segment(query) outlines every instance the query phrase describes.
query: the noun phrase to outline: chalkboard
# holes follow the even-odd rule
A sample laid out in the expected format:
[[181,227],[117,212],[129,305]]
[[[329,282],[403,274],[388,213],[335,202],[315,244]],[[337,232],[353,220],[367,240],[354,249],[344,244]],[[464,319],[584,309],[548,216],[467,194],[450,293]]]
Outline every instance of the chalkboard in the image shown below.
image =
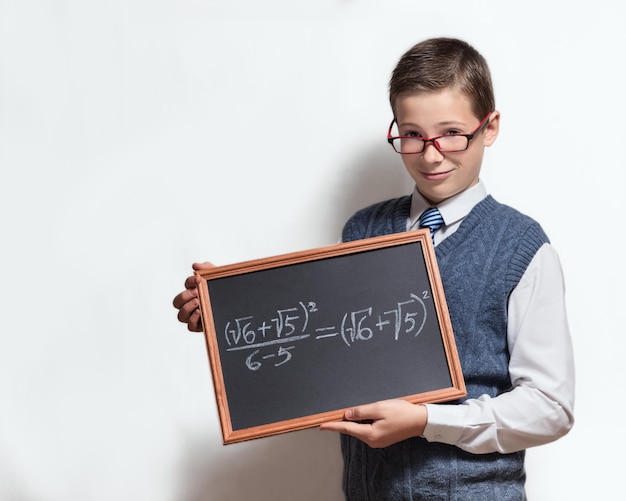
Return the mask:
[[202,318],[224,444],[242,441],[316,426],[323,422],[341,419],[346,408],[391,398],[401,398],[416,403],[446,401],[465,396],[465,387],[438,269],[428,229],[399,233],[214,268],[197,272],[203,279],[199,287]]

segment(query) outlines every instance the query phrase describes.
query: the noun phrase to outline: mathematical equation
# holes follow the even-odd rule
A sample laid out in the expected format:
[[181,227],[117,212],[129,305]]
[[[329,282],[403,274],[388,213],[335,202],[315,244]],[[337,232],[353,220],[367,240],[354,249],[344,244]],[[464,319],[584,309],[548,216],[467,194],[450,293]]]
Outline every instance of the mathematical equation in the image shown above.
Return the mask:
[[402,336],[418,337],[424,326],[427,318],[427,311],[425,300],[431,300],[430,291],[423,291],[421,295],[411,293],[406,300],[396,302],[392,309],[383,311],[375,311],[372,306],[344,313],[337,325],[316,326],[316,319],[320,312],[316,301],[301,301],[289,308],[277,309],[271,318],[260,319],[253,316],[244,316],[227,322],[223,330],[228,352],[249,350],[245,363],[249,370],[257,371],[266,366],[280,367],[292,359],[294,350],[297,344],[306,340],[325,341],[339,340],[349,347],[357,343],[366,342],[380,335],[391,335],[396,342]]

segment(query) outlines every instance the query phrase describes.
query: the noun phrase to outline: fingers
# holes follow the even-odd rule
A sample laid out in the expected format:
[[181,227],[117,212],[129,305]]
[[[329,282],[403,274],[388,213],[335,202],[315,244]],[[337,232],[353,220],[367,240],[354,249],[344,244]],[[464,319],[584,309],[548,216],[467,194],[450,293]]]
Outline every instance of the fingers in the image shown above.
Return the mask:
[[[202,278],[196,274],[194,274],[186,278],[184,285],[186,289],[191,289],[196,288],[199,284],[201,282]],[[216,266],[209,262],[205,262],[203,263],[193,263],[192,267],[194,271],[198,271],[210,269]]]
[[199,309],[196,308],[189,318],[187,325],[188,330],[192,332],[202,332],[203,330],[202,318],[200,314]]
[[173,303],[175,308],[179,310],[177,317],[179,321],[187,323],[192,315],[199,307],[199,302],[196,289],[191,289],[183,292],[176,296]]
[[364,442],[372,448],[386,447],[408,438],[422,436],[428,419],[427,408],[423,405],[417,405],[401,399],[392,399],[347,409],[344,415],[345,421],[320,424],[320,430],[334,431],[350,435]]
[[189,289],[182,292],[175,297],[173,301],[173,306],[179,310],[177,317],[180,322],[187,324],[188,330],[195,332],[199,332],[203,331],[201,317],[199,309],[199,301],[197,297],[197,289]]
[[371,433],[373,422],[381,417],[379,408],[381,403],[365,404],[358,407],[347,409],[344,414],[344,421],[332,422],[324,423],[320,425],[320,429],[328,431],[335,431],[359,437],[363,437]]
[[319,430],[337,432],[349,435],[362,439],[367,436],[372,432],[372,423],[363,423],[348,421],[337,421],[333,422],[322,423]]
[[183,308],[186,304],[195,299],[196,301],[195,307],[199,306],[198,305],[197,300],[197,288],[188,288],[177,295],[173,300],[173,305],[177,310]]
[[[199,303],[197,287],[203,279],[196,274],[194,274],[186,278],[184,285],[186,289],[175,296],[172,303],[174,307],[179,310],[177,316],[179,321],[187,324],[188,330],[195,332],[203,331],[201,315],[199,309]],[[212,263],[208,262],[202,263],[193,263],[192,268],[196,271],[208,269],[215,267]]]
[[194,289],[198,286],[201,281],[201,277],[197,275],[193,275],[189,276],[185,281],[184,285],[186,289]]

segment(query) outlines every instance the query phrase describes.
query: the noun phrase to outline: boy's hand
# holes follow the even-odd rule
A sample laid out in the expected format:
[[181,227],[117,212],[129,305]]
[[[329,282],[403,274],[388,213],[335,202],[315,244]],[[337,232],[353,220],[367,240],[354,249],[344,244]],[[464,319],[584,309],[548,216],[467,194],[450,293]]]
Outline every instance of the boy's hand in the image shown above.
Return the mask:
[[[197,286],[201,281],[201,277],[195,274],[188,277],[185,281],[185,290],[174,297],[173,306],[179,310],[178,315],[178,320],[183,323],[186,323],[189,331],[196,332],[202,332],[203,330],[199,307],[199,303],[197,290]],[[191,266],[195,271],[212,268],[216,266],[209,262],[203,263],[195,263]]]
[[427,422],[427,410],[425,406],[413,404],[402,399],[394,399],[377,402],[348,409],[345,413],[344,421],[325,423],[319,426],[321,430],[335,431],[352,436],[364,442],[372,448],[382,448],[412,437],[422,436]]

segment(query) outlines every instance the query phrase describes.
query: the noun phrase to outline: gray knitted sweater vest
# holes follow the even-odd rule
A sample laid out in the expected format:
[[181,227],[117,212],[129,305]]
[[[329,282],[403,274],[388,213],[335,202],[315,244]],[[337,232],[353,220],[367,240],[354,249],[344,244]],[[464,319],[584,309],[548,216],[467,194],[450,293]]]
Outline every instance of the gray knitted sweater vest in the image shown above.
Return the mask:
[[[509,355],[507,345],[507,299],[519,281],[536,252],[548,239],[539,225],[530,218],[488,196],[474,207],[456,232],[437,245],[436,254],[469,398],[477,398],[484,394],[494,397],[511,389],[508,367]],[[455,446],[427,441],[421,438],[410,439],[383,449],[373,449],[356,439],[342,434],[342,450],[344,461],[344,490],[348,501],[421,500],[478,500],[501,501],[525,499],[524,451],[508,454],[471,454]],[[411,200],[410,195],[375,204],[359,211],[345,224],[342,240],[347,241],[405,231]]]

